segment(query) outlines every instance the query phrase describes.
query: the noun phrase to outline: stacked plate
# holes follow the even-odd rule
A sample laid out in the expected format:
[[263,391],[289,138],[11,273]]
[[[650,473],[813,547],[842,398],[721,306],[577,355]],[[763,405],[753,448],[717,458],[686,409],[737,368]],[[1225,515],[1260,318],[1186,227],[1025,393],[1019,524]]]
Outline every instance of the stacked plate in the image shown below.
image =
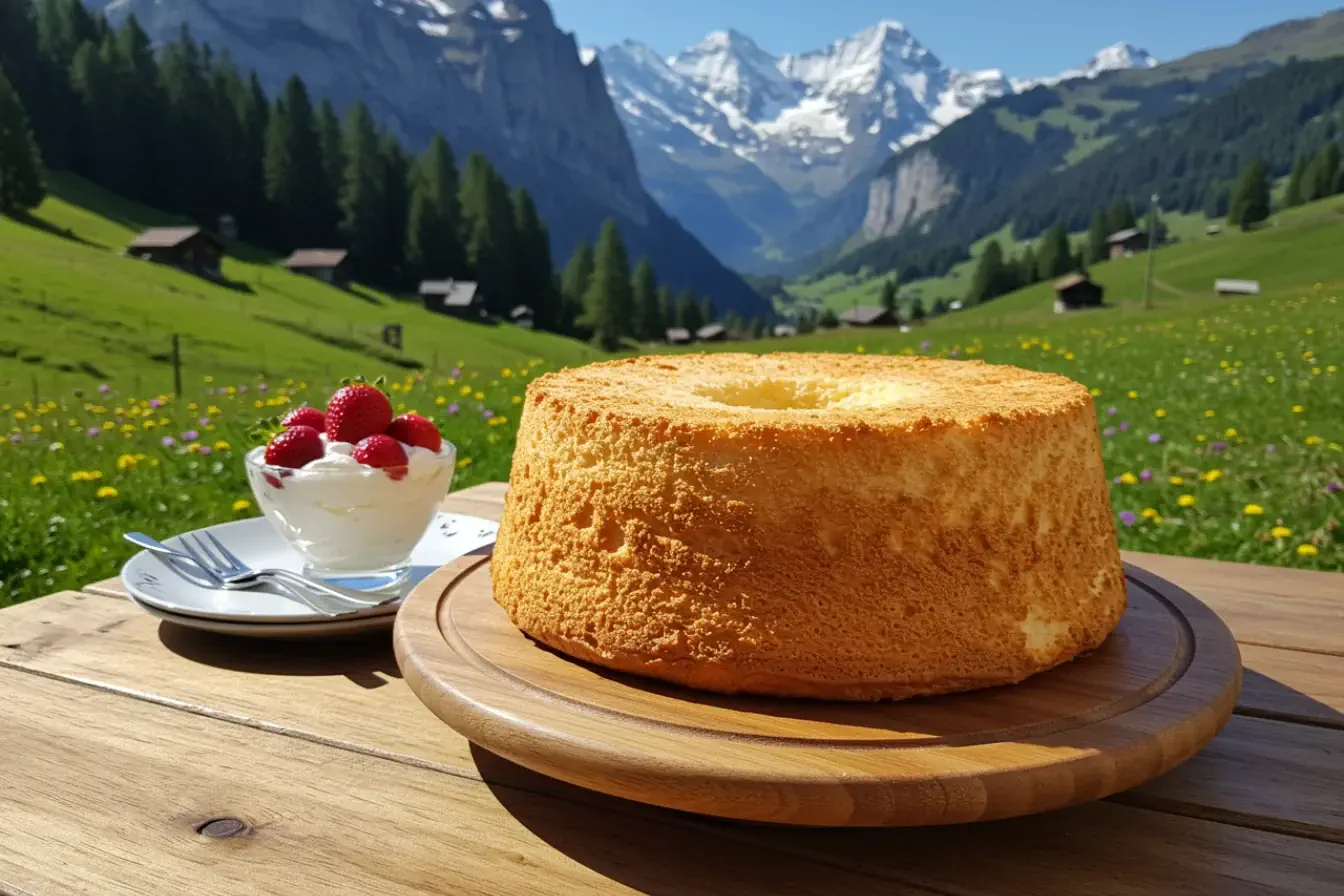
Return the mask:
[[[277,591],[256,589],[232,591],[198,586],[180,577],[155,556],[143,550],[124,565],[120,576],[133,602],[145,611],[180,625],[220,633],[253,637],[282,638],[341,637],[391,628],[402,599],[425,576],[456,558],[493,544],[498,523],[478,517],[440,513],[411,555],[412,575],[399,588],[399,598],[379,606],[334,617],[322,616]],[[303,562],[262,517],[211,526],[198,532],[210,532],[251,568],[279,568],[302,572]],[[180,537],[164,539],[170,547],[181,548]]]

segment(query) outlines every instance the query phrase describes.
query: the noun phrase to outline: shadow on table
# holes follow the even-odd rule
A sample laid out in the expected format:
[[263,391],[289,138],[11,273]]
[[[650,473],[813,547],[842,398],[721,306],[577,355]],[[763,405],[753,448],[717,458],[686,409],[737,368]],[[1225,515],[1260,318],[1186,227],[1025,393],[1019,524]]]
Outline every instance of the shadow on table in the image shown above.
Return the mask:
[[360,687],[371,689],[386,685],[389,679],[401,679],[401,673],[395,660],[389,630],[335,639],[305,640],[278,640],[250,638],[201,631],[162,621],[158,629],[159,640],[165,648],[188,660],[228,670],[261,675],[296,676],[344,676]]
[[1328,704],[1314,698],[1284,683],[1243,665],[1242,685],[1236,713],[1240,715],[1344,728],[1344,714]]

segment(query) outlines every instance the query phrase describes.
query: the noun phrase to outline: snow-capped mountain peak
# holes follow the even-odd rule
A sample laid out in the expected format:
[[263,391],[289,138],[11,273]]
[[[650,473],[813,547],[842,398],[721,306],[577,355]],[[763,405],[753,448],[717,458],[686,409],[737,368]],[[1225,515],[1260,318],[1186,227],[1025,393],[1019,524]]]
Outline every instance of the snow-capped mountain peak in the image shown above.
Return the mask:
[[1043,84],[1049,86],[1071,80],[1082,78],[1095,78],[1106,72],[1133,69],[1143,69],[1155,67],[1160,62],[1147,51],[1126,42],[1120,42],[1102,49],[1083,66],[1066,70],[1055,75],[1038,78],[1022,79],[1013,79],[1013,86],[1016,91],[1021,92]]

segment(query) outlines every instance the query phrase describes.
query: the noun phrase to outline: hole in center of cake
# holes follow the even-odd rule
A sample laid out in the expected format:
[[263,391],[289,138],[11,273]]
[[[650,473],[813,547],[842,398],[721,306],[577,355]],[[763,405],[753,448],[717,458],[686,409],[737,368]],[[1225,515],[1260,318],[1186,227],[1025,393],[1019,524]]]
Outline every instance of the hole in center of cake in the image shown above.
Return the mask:
[[791,378],[766,378],[743,381],[699,384],[693,391],[699,397],[724,406],[768,410],[817,410],[874,407],[898,403],[915,395],[920,390],[916,385],[890,381],[867,383],[856,380],[851,381]]

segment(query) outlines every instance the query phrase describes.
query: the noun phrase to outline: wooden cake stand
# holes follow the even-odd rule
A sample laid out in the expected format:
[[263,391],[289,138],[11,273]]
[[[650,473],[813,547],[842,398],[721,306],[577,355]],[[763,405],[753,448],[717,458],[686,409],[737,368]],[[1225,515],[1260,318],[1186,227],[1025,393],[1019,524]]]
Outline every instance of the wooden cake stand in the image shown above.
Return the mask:
[[1222,620],[1192,596],[1148,572],[1127,565],[1129,607],[1118,628],[1099,650],[1014,686],[898,702],[860,704],[716,695],[601,669],[544,648],[520,633],[492,598],[488,554],[482,551],[444,567],[418,585],[397,615],[394,639],[398,662],[408,684],[435,714],[472,742],[529,769],[590,789],[658,806],[735,819],[814,826],[934,825],[989,820],[1045,811],[1104,797],[1151,780],[1192,756],[1216,735],[1233,710],[1242,676],[1238,648]]

